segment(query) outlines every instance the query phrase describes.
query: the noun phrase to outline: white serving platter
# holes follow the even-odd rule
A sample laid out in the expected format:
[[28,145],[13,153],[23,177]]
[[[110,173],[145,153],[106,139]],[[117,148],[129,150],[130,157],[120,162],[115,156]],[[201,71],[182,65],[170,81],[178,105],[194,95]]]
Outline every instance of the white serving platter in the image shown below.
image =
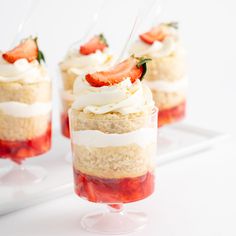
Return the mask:
[[204,151],[212,147],[221,140],[227,138],[228,134],[223,133],[203,128],[183,123],[177,123],[164,128],[160,128],[159,130],[157,146],[157,162],[158,166],[160,166],[179,159],[182,158],[189,157],[193,154]]
[[[73,192],[73,176],[71,163],[68,159],[68,154],[70,150],[70,141],[62,137],[59,131],[55,131],[53,137],[54,135],[52,150],[46,154],[36,158],[27,159],[26,164],[38,165],[44,167],[47,173],[47,174],[44,180],[36,184],[21,186],[7,186],[0,184],[0,215],[2,215],[46,201],[54,199]],[[191,157],[191,154],[202,151],[212,147],[218,140],[226,137],[228,135],[214,131],[180,123],[166,127],[160,129],[158,137],[158,151],[156,160],[158,167],[171,161],[175,161],[181,158]],[[0,171],[9,166],[11,161],[0,159]]]

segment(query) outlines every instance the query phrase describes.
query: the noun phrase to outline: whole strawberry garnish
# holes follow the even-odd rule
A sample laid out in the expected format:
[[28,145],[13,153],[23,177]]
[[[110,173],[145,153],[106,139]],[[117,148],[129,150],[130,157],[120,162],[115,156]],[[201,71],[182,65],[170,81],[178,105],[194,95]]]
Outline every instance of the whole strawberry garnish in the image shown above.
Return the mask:
[[86,43],[80,47],[80,53],[84,55],[88,55],[94,53],[98,50],[102,51],[106,48],[108,47],[107,41],[103,35],[104,34],[100,34],[95,36]]
[[152,59],[144,58],[136,58],[132,55],[131,57],[111,68],[110,70],[98,72],[92,74],[88,74],[86,75],[86,79],[91,86],[97,87],[108,86],[120,83],[121,82],[127,78],[130,78],[131,82],[133,83],[138,79],[142,80],[146,72],[146,63]]
[[160,41],[160,42],[164,40],[168,35],[168,28],[171,27],[177,29],[178,27],[178,26],[177,22],[171,22],[167,23],[163,23],[155,27],[154,27],[149,31],[139,36],[142,41],[148,44],[152,44],[156,41]]
[[32,39],[34,38],[29,37],[29,38],[22,40],[22,42],[17,46],[13,49],[4,53],[2,56],[7,62],[12,63],[20,59],[27,59],[29,63],[30,62],[37,59],[40,63],[41,60],[45,61],[43,53],[39,50],[37,42],[37,38]]

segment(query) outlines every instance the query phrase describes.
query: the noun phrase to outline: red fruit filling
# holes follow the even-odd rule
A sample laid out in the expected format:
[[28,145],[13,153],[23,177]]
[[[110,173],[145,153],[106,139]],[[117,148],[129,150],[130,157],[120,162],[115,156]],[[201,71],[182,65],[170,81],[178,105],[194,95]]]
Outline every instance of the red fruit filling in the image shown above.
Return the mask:
[[186,103],[184,100],[184,102],[175,107],[168,109],[160,110],[158,113],[158,127],[178,121],[184,118],[185,117],[186,109]]
[[70,134],[69,123],[69,119],[68,114],[67,112],[63,112],[61,115],[61,129],[62,135],[66,137],[66,138],[70,138]]
[[22,161],[27,158],[36,156],[44,153],[51,149],[51,121],[48,125],[47,131],[42,135],[38,137],[29,140],[19,141],[14,141],[0,140],[0,158],[8,158],[17,163],[17,164],[21,164]]
[[[127,203],[137,201],[146,198],[152,194],[154,190],[154,173],[148,172],[142,176],[131,178],[112,179],[102,178],[97,177],[84,174],[76,170],[74,170],[75,191],[78,196],[85,198],[89,201],[93,202],[108,203]],[[116,208],[116,205],[113,206]]]

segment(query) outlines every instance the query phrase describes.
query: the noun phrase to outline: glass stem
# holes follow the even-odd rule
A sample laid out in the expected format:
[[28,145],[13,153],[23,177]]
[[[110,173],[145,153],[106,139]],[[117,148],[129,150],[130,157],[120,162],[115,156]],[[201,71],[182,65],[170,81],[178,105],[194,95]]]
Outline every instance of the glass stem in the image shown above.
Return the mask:
[[123,212],[124,208],[123,209],[123,204],[122,203],[120,204],[108,204],[108,208],[111,214],[112,213],[119,213]]

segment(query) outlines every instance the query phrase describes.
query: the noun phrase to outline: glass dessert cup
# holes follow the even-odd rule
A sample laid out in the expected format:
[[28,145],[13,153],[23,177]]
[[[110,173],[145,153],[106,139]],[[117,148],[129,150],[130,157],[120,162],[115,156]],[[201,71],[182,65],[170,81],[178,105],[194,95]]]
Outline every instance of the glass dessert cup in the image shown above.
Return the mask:
[[108,205],[108,211],[96,213],[92,213],[84,216],[81,221],[82,227],[88,231],[107,234],[119,234],[132,232],[145,226],[147,222],[147,217],[145,213],[141,212],[126,212],[123,208],[124,204],[142,200],[150,196],[154,191],[154,160],[156,152],[157,124],[157,111],[155,108],[152,112],[123,115],[116,113],[109,113],[101,115],[86,113],[71,109],[69,115],[71,135],[73,162],[75,193],[80,197],[94,203],[102,203]]
[[[162,68],[156,64],[153,64],[157,67],[150,67],[147,73],[146,84],[150,87],[155,103],[159,110],[158,115],[158,127],[160,127],[174,123],[180,121],[185,118],[186,112],[186,102],[187,78],[184,76],[178,76],[179,73],[176,68],[176,75],[171,68],[171,66],[163,62],[162,63],[167,67]],[[161,80],[159,80],[157,74],[160,73]],[[182,68],[181,74],[185,74],[184,73]]]
[[[50,150],[51,146],[51,82],[40,82],[33,84],[23,84],[19,87],[17,83],[9,83],[0,86],[1,99],[12,98],[14,97],[13,104],[21,105],[27,114],[18,108],[12,113],[10,109],[5,112],[0,113],[0,159],[8,159],[13,163],[12,167],[0,169],[0,183],[6,185],[20,185],[29,184],[41,181],[46,175],[46,171],[41,167],[26,165],[23,163],[26,159],[35,157],[41,155]],[[34,104],[38,106],[43,109],[42,112],[34,108]],[[30,102],[30,106],[22,101]],[[12,101],[7,100],[7,104]],[[18,103],[14,103],[14,101],[18,101]]]

